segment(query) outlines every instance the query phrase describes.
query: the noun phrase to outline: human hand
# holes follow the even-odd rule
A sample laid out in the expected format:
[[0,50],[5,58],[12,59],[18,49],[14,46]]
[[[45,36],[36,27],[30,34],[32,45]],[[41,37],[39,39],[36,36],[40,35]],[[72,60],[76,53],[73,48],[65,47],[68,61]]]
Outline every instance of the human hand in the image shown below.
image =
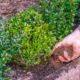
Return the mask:
[[54,51],[57,50],[55,49],[61,46],[67,47],[72,46],[73,48],[73,56],[71,57],[67,54],[70,54],[66,51],[64,51],[64,57],[66,58],[65,60],[62,56],[58,56],[59,60],[62,62],[68,62],[75,59],[80,56],[80,30],[78,29],[75,30],[75,31],[66,37],[60,42],[55,46],[52,52],[52,55],[54,55]]

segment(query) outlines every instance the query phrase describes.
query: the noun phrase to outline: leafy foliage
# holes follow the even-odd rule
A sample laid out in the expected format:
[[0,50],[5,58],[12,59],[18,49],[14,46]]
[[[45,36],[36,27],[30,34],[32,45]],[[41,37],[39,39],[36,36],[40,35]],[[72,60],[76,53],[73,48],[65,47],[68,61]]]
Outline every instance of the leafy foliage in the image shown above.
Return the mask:
[[27,67],[32,65],[39,64],[41,60],[40,57],[43,56],[44,56],[44,58],[50,55],[51,51],[51,47],[52,49],[56,43],[61,40],[67,35],[71,32],[72,32],[72,28],[74,20],[74,16],[77,14],[79,16],[80,11],[78,11],[79,13],[76,13],[77,5],[77,0],[39,0],[40,3],[39,6],[35,7],[33,11],[33,9],[30,9],[27,11],[20,12],[18,15],[14,16],[11,17],[6,24],[5,32],[4,30],[4,26],[2,22],[0,24],[0,79],[7,79],[7,78],[4,74],[10,69],[5,65],[11,60],[18,64],[19,65],[26,65]]
[[50,31],[48,26],[49,26],[46,22],[45,24],[43,20],[42,22],[42,16],[41,14],[37,14],[39,13],[34,11],[34,10],[28,10],[30,11],[26,11],[22,12],[16,16],[13,17],[9,19],[10,20],[6,23],[6,27],[5,30],[7,33],[9,40],[10,40],[10,44],[12,48],[9,51],[12,56],[13,56],[13,60],[18,64],[20,65],[22,64],[28,66],[38,64],[40,63],[40,56],[48,56],[50,55],[51,47],[53,44],[53,40],[54,42],[56,41],[54,36],[53,38],[53,33]]
[[40,56],[44,55],[44,57],[47,56],[49,56],[50,50],[51,52],[51,47],[53,46],[59,41],[63,39],[63,37],[70,33],[72,31],[71,27],[72,28],[74,20],[74,17],[76,13],[77,4],[75,0],[74,1],[66,0],[57,0],[59,1],[53,0],[39,0],[40,2],[40,4],[38,8],[39,12],[35,6],[36,10],[30,9],[27,11],[20,12],[17,16],[15,16],[11,17],[7,23],[6,22],[6,26],[5,30],[8,37],[8,47],[10,44],[10,49],[6,51],[12,55],[12,60],[14,60],[17,64],[21,65],[23,64],[28,66],[38,64],[40,63]]
[[[0,80],[8,80],[9,78],[9,76],[5,75],[10,69],[7,65],[6,65],[10,57],[10,56],[6,51],[8,47],[6,49],[7,43],[6,44],[7,40],[7,36],[3,30],[4,30],[4,24],[1,22],[5,20],[3,19],[1,19],[0,22]],[[6,45],[6,46],[5,47],[5,45]]]
[[78,0],[78,4],[77,13],[75,16],[75,22],[73,22],[77,25],[80,24],[80,0]]
[[4,75],[7,73],[8,75],[8,71],[11,69],[6,65],[6,64],[9,59],[8,55],[5,51],[1,53],[0,54],[1,54],[0,59],[0,80],[8,80],[9,78],[9,76],[7,75]]
[[63,38],[71,32],[72,32],[72,28],[74,20],[74,16],[77,14],[76,11],[78,5],[77,4],[77,0],[39,0],[40,4],[39,3],[39,8],[37,5],[40,14],[42,14],[43,20],[44,21],[48,23],[49,25],[49,29],[53,31],[53,35],[57,38],[58,41],[62,40]]

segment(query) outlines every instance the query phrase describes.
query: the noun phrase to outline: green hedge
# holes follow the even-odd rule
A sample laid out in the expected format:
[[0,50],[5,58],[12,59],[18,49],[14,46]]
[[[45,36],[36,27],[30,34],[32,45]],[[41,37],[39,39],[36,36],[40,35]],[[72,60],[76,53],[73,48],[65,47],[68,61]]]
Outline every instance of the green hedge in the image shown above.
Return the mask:
[[7,21],[5,30],[7,34],[9,41],[9,45],[10,43],[11,47],[9,51],[9,52],[12,56],[13,58],[13,62],[14,60],[17,64],[22,65],[22,64],[28,66],[38,64],[40,63],[40,56],[43,56],[44,54],[44,57],[49,56],[51,52],[51,46],[53,46],[53,42],[57,41],[56,40],[54,36],[53,35],[52,31],[49,30],[49,25],[43,21],[42,20],[42,16],[41,14],[37,14],[39,13],[34,11],[34,10],[28,10],[30,11],[26,11],[22,12],[16,16],[10,18],[8,22]]

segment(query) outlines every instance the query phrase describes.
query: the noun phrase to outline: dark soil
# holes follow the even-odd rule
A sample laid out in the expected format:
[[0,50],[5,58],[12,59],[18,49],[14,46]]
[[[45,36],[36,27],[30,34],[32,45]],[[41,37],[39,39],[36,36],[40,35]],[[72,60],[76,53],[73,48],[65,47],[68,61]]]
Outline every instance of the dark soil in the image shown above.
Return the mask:
[[[58,47],[53,54],[56,54],[57,55],[56,58],[54,58],[51,56],[49,60],[49,57],[47,61],[48,63],[49,64],[44,64],[46,63],[42,58],[42,60],[41,64],[33,66],[34,67],[29,67],[29,69],[27,70],[23,70],[22,67],[18,66],[13,64],[13,66],[11,63],[12,68],[13,67],[12,71],[10,71],[10,73],[11,79],[9,80],[54,80],[60,76],[60,75],[63,71],[67,72],[72,68],[73,68],[77,66],[78,63],[79,65],[80,59],[77,59],[71,62],[67,63],[60,63],[62,62],[58,63],[54,61],[53,65],[51,62],[52,61],[55,59],[56,60],[58,56],[58,55],[62,55],[63,57],[63,51],[65,50],[69,52],[71,54],[73,52],[73,48],[72,47],[68,47],[60,46],[62,47]],[[72,55],[69,56],[72,57]]]
[[51,55],[50,60],[51,60],[53,65],[54,65],[55,68],[59,68],[63,66],[64,65],[66,64],[64,63],[63,63],[59,60],[58,56],[62,56],[66,61],[66,58],[64,56],[64,51],[68,52],[68,54],[71,58],[73,55],[73,47],[72,46],[68,47],[60,46],[59,47],[55,49],[55,50]]
[[57,57],[60,56],[64,57],[66,59],[64,56],[64,50],[69,53],[68,54],[71,58],[73,55],[73,47],[72,46],[68,47],[61,46],[59,47],[55,50],[53,54]]
[[3,16],[1,15],[8,17],[16,15],[18,12],[22,11],[27,10],[29,5],[37,5],[38,4],[38,0],[0,0],[0,15]]
[[13,64],[12,66],[12,70],[10,72],[11,79],[9,80],[54,80],[59,77],[62,72],[65,71],[66,73],[73,68],[76,68],[77,64],[80,64],[80,58],[77,59],[71,62],[66,64],[60,68],[56,69],[54,67],[50,62],[48,64],[44,65],[44,66],[40,64],[40,65],[32,67],[31,67],[27,70],[23,70],[22,68],[18,66]]

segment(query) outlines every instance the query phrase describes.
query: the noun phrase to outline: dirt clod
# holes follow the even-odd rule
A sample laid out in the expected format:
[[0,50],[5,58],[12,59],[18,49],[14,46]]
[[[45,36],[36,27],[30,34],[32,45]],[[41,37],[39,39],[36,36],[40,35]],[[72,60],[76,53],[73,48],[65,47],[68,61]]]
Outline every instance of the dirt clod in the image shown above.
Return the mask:
[[73,47],[72,46],[68,47],[60,46],[58,48],[57,47],[53,53],[52,53],[50,58],[52,63],[54,67],[55,68],[59,68],[63,66],[65,64],[60,61],[58,56],[62,56],[66,61],[66,58],[64,56],[64,51],[68,52],[68,54],[71,58],[73,55]]

